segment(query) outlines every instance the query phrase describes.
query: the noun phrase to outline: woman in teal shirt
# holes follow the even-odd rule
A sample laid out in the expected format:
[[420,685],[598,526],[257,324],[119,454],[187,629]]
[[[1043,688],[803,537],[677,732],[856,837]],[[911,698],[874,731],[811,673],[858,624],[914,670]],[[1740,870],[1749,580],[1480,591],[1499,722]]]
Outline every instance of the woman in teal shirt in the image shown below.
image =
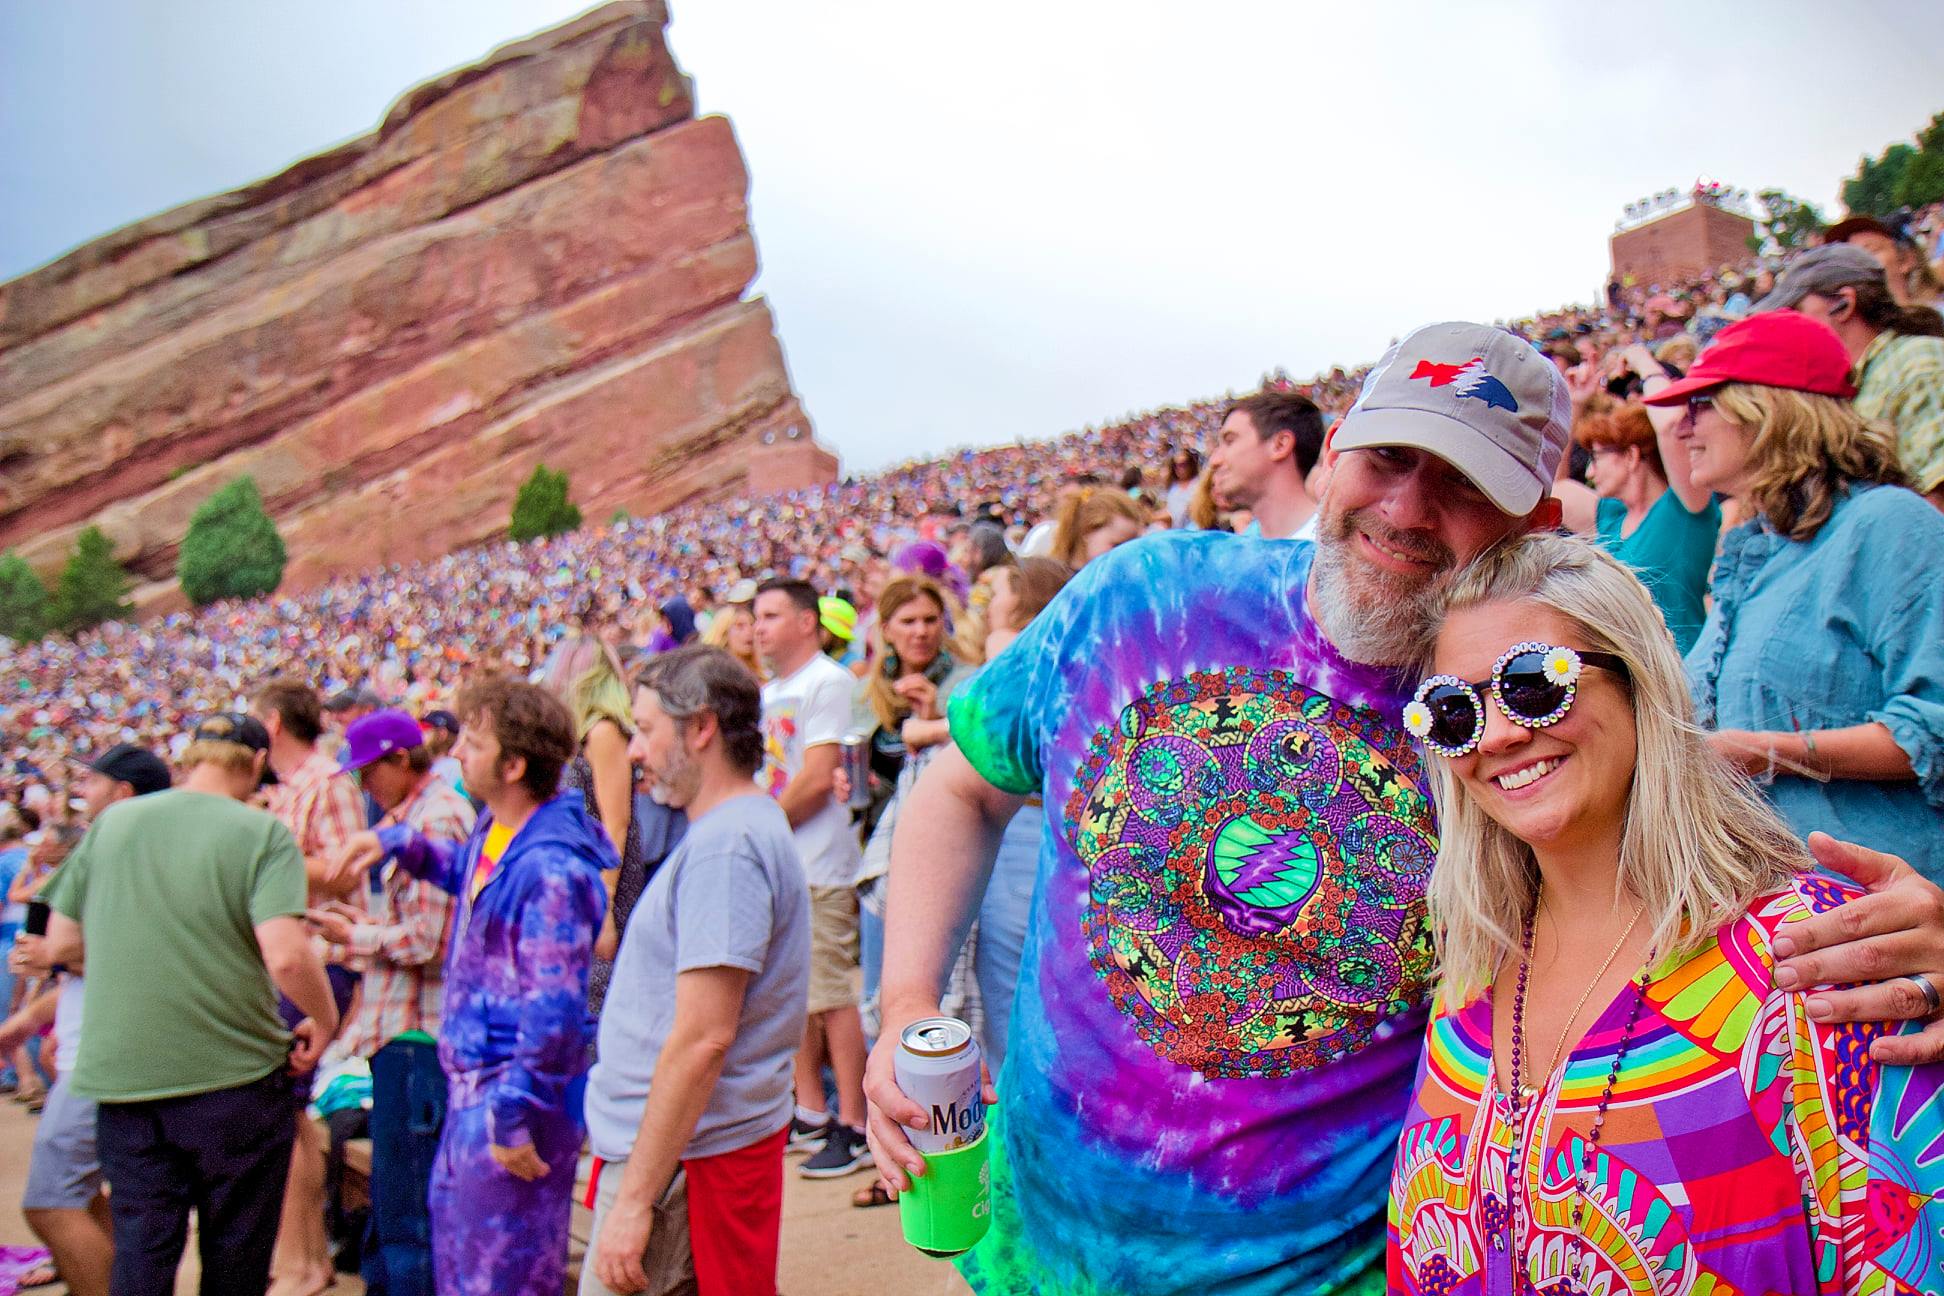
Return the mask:
[[1757,315],[1723,331],[1687,378],[1648,395],[1648,404],[1687,408],[1677,436],[1689,448],[1691,481],[1742,503],[1750,520],[1726,532],[1714,576],[1712,609],[1686,662],[1700,723],[1723,754],[1765,784],[1773,802],[1800,835],[1817,829],[1905,857],[1931,880],[1944,879],[1944,517],[1906,486],[1893,435],[1855,414],[1847,353],[1828,327],[1791,310]]

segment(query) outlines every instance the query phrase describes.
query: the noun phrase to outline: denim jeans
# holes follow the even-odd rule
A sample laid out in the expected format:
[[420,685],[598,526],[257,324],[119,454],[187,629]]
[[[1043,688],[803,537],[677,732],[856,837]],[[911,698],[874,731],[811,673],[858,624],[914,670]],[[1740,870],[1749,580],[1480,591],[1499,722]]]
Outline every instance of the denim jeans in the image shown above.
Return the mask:
[[1042,806],[1030,802],[1016,813],[1003,834],[979,912],[974,965],[983,1012],[987,1061],[994,1078],[999,1074],[1007,1048],[1010,1014],[1017,982],[1036,880],[1045,816]]
[[879,997],[883,961],[885,928],[883,914],[884,896],[888,879],[881,877],[864,884],[859,890],[858,933],[862,989],[861,1007],[867,1047],[873,1047],[881,1026],[881,1008]]
[[431,1259],[428,1190],[446,1110],[446,1081],[434,1044],[400,1039],[383,1046],[371,1059],[373,1093],[368,1125],[372,1142],[371,1207],[363,1254],[362,1277],[371,1296],[432,1296],[434,1290]]

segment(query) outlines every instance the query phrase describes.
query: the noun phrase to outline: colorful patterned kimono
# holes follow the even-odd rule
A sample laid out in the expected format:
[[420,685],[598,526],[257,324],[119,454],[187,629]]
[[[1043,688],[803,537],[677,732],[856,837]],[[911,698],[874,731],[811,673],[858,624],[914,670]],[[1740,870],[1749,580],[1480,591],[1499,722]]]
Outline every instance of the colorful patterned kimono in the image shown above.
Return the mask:
[[[1612,1098],[1590,1179],[1582,1171],[1586,1142],[1636,990],[1630,985],[1606,1008],[1515,1130],[1493,1074],[1491,997],[1435,1014],[1392,1177],[1389,1262],[1391,1292],[1443,1296],[1580,1292],[1589,1294],[1878,1293],[1887,1296],[1944,1289],[1944,1105],[1938,1098],[1944,1067],[1880,1068],[1867,1054],[1882,1025],[1823,1025],[1808,1018],[1804,996],[1770,990],[1771,940],[1779,923],[1830,909],[1857,894],[1853,886],[1806,874],[1758,903],[1699,952],[1654,969]],[[1508,1184],[1521,1181],[1522,1210],[1511,1212]],[[1525,1282],[1514,1282],[1519,1256],[1525,1258]],[[1582,1183],[1581,1225],[1571,1227]]]
[[[459,905],[445,971],[445,1000],[439,1052],[450,1085],[449,1108],[429,1193],[435,1279],[441,1296],[558,1296],[564,1286],[572,1187],[583,1133],[576,1092],[587,1068],[586,990],[593,945],[606,911],[602,870],[619,867],[607,837],[586,812],[581,794],[569,791],[543,804],[521,828],[475,897],[469,886],[492,820],[483,813],[463,847],[450,847],[400,825],[379,835],[403,869],[456,895]],[[530,1144],[550,1171],[532,1183],[513,1176],[492,1159],[489,1144],[512,1148]]]

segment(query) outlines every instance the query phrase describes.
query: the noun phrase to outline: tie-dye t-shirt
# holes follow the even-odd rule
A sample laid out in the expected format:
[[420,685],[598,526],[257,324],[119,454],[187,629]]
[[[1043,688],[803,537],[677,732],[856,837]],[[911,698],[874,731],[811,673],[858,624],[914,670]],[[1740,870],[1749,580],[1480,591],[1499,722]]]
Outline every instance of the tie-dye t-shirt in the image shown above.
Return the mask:
[[[1944,1100],[1944,1066],[1881,1068],[1868,1055],[1879,1024],[1825,1025],[1809,1018],[1804,996],[1772,990],[1770,943],[1779,924],[1826,911],[1859,894],[1853,885],[1817,875],[1800,875],[1692,954],[1667,960],[1650,975],[1588,1175],[1587,1140],[1638,994],[1631,985],[1614,998],[1513,1127],[1513,1112],[1492,1069],[1493,1000],[1486,994],[1455,1010],[1441,1003],[1429,1029],[1424,1066],[1398,1152],[1392,1190],[1391,1291],[1404,1296],[1480,1296],[1529,1290],[1513,1278],[1519,1256],[1536,1291],[1713,1296],[1723,1293],[1907,1293],[1944,1291]],[[1506,1186],[1524,1179],[1514,1212]]]
[[1203,533],[1162,535],[1120,547],[1087,567],[951,704],[952,734],[968,760],[992,783],[1018,794],[1044,792],[1047,822],[993,1130],[994,1218],[989,1236],[960,1263],[977,1290],[990,1293],[1327,1293],[1380,1290],[1387,1175],[1417,1060],[1433,966],[1422,898],[1436,848],[1424,769],[1399,726],[1401,675],[1348,662],[1321,637],[1305,606],[1312,545]]

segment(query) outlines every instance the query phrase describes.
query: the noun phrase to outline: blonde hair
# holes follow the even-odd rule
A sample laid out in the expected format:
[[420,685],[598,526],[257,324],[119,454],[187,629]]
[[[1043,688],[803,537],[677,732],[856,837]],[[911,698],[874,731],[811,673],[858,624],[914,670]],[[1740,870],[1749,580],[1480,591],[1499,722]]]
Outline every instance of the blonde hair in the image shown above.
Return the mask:
[[[903,574],[886,583],[876,601],[876,630],[882,646],[882,654],[865,687],[865,696],[873,715],[883,729],[896,733],[903,720],[911,714],[911,705],[894,691],[891,664],[892,649],[884,634],[885,627],[903,606],[919,598],[929,598],[949,625],[956,609],[952,599],[938,582],[925,575]],[[941,653],[952,648],[941,636]]]
[[1198,474],[1187,511],[1187,517],[1194,528],[1205,530],[1214,530],[1220,521],[1220,512],[1214,496],[1212,485],[1212,468],[1205,468]]
[[182,753],[177,762],[179,768],[185,772],[203,764],[215,765],[232,774],[248,773],[253,769],[257,751],[243,744],[219,739],[200,739],[190,743]]
[[1691,333],[1683,332],[1665,339],[1652,351],[1655,359],[1665,365],[1673,365],[1684,370],[1691,367],[1700,349],[1697,339]]
[[1754,508],[1779,533],[1796,542],[1812,540],[1829,518],[1839,495],[1854,482],[1907,485],[1892,432],[1864,420],[1848,400],[1790,389],[1746,384],[1727,384],[1714,392],[1714,404],[1724,417],[1742,429],[1753,429],[1745,458],[1750,480],[1745,494]]
[[[1792,872],[1811,866],[1801,844],[1747,780],[1716,755],[1695,724],[1681,659],[1655,603],[1632,571],[1597,546],[1575,537],[1548,534],[1520,537],[1494,549],[1455,577],[1442,598],[1439,619],[1450,612],[1489,603],[1528,601],[1550,609],[1573,623],[1588,649],[1615,654],[1628,665],[1637,750],[1620,850],[1618,883],[1640,899],[1658,956],[1690,954]],[[1518,956],[1523,925],[1536,903],[1540,878],[1531,848],[1483,812],[1443,757],[1429,756],[1442,840],[1427,896],[1449,1005],[1460,1005],[1489,987],[1504,960]]]
[[627,676],[612,647],[590,635],[574,635],[562,640],[549,656],[537,681],[566,705],[574,720],[577,740],[584,740],[597,723],[605,719],[615,724],[625,736],[634,732]]
[[739,616],[749,618],[753,622],[753,614],[747,604],[729,604],[715,612],[701,640],[708,646],[717,647],[729,652],[761,682],[767,679],[767,673],[763,670],[759,654],[754,651],[753,645],[747,656],[734,653],[729,644],[730,632]]
[[1124,519],[1136,525],[1137,534],[1146,530],[1147,514],[1138,503],[1122,489],[1088,486],[1062,500],[1056,514],[1056,524],[1049,556],[1075,569],[1086,562],[1086,540],[1094,533],[1117,519]]

